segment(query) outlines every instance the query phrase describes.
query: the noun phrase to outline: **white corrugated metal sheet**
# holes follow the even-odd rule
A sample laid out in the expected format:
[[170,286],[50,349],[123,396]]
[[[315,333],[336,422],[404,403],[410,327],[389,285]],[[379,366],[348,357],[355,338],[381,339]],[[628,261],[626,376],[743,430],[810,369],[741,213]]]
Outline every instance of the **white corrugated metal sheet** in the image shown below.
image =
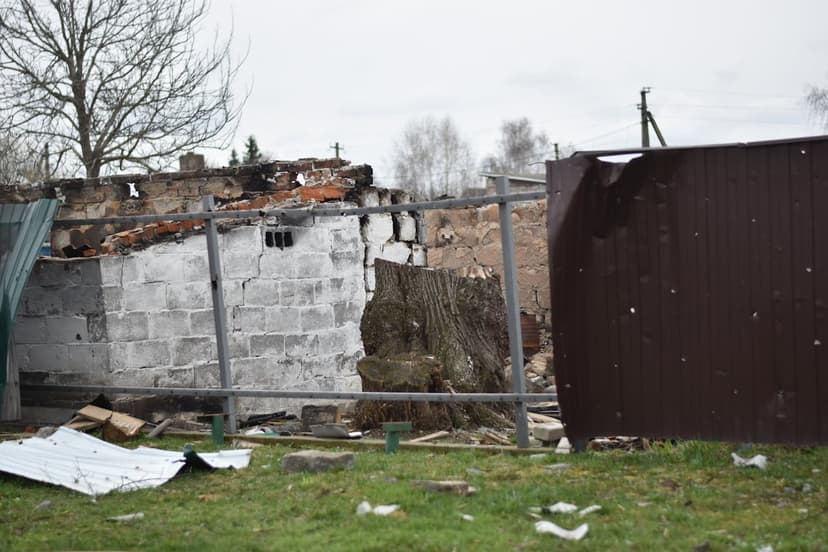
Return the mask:
[[[43,482],[63,486],[92,496],[105,494],[114,491],[126,491],[159,486],[175,476],[186,463],[183,453],[142,447],[134,450],[122,448],[80,432],[61,427],[49,438],[34,437],[0,443],[0,471]],[[199,457],[213,468],[243,468],[248,466],[252,450],[240,449],[209,453],[199,453]]]

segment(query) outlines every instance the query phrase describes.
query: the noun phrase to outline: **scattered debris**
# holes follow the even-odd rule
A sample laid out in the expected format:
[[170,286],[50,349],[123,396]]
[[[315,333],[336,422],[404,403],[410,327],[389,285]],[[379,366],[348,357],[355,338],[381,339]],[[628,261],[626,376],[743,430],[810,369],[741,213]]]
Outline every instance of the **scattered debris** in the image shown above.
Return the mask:
[[492,444],[508,446],[512,445],[512,442],[506,437],[490,429],[483,428],[480,432],[480,436],[481,442],[488,442]]
[[532,507],[528,510],[533,513],[552,514],[562,513],[567,514],[572,513],[578,510],[577,506],[573,504],[562,502],[558,502],[550,506],[538,507]]
[[451,432],[445,431],[439,431],[432,433],[416,438],[409,441],[411,443],[419,443],[426,442],[443,438],[449,436]]
[[533,436],[537,439],[543,442],[547,446],[554,441],[558,441],[565,436],[563,424],[559,421],[553,419],[553,421],[539,424],[533,428]]
[[292,414],[288,414],[285,410],[266,414],[254,415],[248,416],[247,419],[239,423],[240,427],[250,427],[276,421],[283,421],[296,420],[296,416]]
[[558,443],[554,453],[559,454],[569,454],[571,451],[571,445],[569,441],[566,437],[562,437]]
[[306,432],[312,431],[312,426],[324,424],[337,424],[341,423],[339,407],[336,405],[303,405],[301,412],[301,416],[302,430]]
[[76,417],[71,420],[64,426],[79,431],[84,431],[97,428],[102,426],[103,438],[108,441],[124,441],[134,437],[138,434],[146,422],[140,419],[91,404],[79,409]]
[[533,460],[540,459],[546,459],[547,455],[546,453],[537,453],[539,454],[534,454],[528,455],[528,458]]
[[173,424],[173,419],[169,418],[164,420],[149,433],[148,436],[150,438],[154,438],[158,437],[163,434],[168,427]]
[[400,507],[398,504],[386,505],[380,505],[372,507],[370,503],[366,501],[362,501],[357,507],[356,511],[357,515],[365,515],[372,512],[374,515],[387,516],[399,511]]
[[765,470],[767,466],[767,457],[760,454],[747,459],[743,458],[734,452],[730,454],[733,459],[733,463],[735,466],[746,467],[756,467],[762,470]]
[[36,505],[34,509],[35,510],[41,510],[48,509],[52,507],[52,502],[49,500],[45,500]]
[[554,464],[548,465],[543,468],[548,471],[561,471],[569,469],[572,467],[572,464],[566,463],[556,463]]
[[473,467],[470,467],[466,469],[467,474],[475,476],[484,474],[483,473],[483,471],[477,468]]
[[474,521],[474,517],[471,515],[466,514],[462,514],[461,518],[465,521],[469,521],[470,522]]
[[345,424],[337,423],[327,423],[323,424],[318,424],[310,426],[311,431],[314,437],[322,438],[345,439],[358,439],[362,437],[362,432],[356,431],[350,432]]
[[579,511],[579,516],[584,516],[601,510],[603,508],[599,505],[591,505],[589,506],[584,508]]
[[459,480],[446,480],[442,481],[428,480],[414,480],[413,485],[430,491],[465,496],[476,494],[477,488],[470,485],[467,482]]
[[764,545],[756,548],[756,552],[774,552],[773,546],[769,545]]
[[666,479],[661,481],[660,482],[660,486],[663,487],[667,488],[673,491],[677,490],[680,486],[680,484],[675,481],[671,479]]
[[813,491],[813,486],[809,483],[804,483],[802,487],[802,492],[805,493],[809,493]]
[[69,428],[61,427],[52,436],[45,438],[34,437],[0,443],[0,471],[34,480],[61,486],[92,496],[107,494],[112,491],[129,491],[137,489],[160,486],[178,473],[185,465],[204,468],[243,468],[249,465],[251,450],[230,450],[213,453],[178,452],[142,447],[132,450],[123,448]]
[[355,461],[355,454],[348,452],[328,452],[316,450],[305,450],[285,455],[282,459],[282,468],[285,473],[304,472],[309,472],[314,473],[319,472],[353,468]]
[[37,430],[34,436],[41,438],[46,438],[51,436],[58,428],[54,426],[44,426]]
[[650,444],[649,439],[639,437],[619,436],[609,436],[592,439],[589,443],[590,450],[600,451],[613,450],[623,450],[628,451],[645,450],[650,448]]
[[107,518],[106,517],[107,521],[123,522],[127,522],[144,519],[144,512],[136,512],[138,513],[127,514],[125,515],[115,516]]
[[573,530],[567,530],[560,527],[554,523],[547,521],[539,521],[535,523],[535,528],[537,533],[545,534],[547,533],[552,534],[566,540],[579,541],[588,533],[588,524],[583,524]]

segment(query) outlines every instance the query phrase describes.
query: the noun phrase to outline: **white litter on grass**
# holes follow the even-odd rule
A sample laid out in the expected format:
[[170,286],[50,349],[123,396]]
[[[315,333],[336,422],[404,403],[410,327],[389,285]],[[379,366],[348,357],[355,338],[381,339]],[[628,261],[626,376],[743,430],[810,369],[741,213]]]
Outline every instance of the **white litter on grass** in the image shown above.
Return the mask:
[[137,512],[139,513],[128,514],[119,516],[115,516],[107,518],[108,521],[127,522],[136,520],[140,520],[144,518],[144,512]]
[[600,511],[602,507],[599,505],[591,505],[587,507],[586,507],[579,511],[579,516],[584,516],[594,512]]
[[539,521],[535,523],[535,528],[537,533],[545,534],[547,533],[552,534],[566,540],[579,541],[588,533],[588,524],[583,524],[572,530],[567,530],[560,527],[554,523],[547,521]]
[[463,513],[462,518],[463,520],[471,522],[472,521],[474,521],[474,517],[472,515],[464,514]]
[[[132,450],[120,447],[66,427],[62,427],[46,438],[34,437],[0,442],[0,471],[42,482],[62,486],[92,496],[102,495],[114,491],[126,491],[160,486],[178,473],[188,463],[183,453],[142,447]],[[212,468],[243,468],[249,465],[252,449],[238,449],[209,453],[198,453],[197,457]]]
[[371,513],[381,516],[386,516],[400,509],[400,506],[396,504],[388,505],[379,505],[373,508],[368,501],[363,501],[357,506],[356,515],[364,515]]
[[756,548],[756,552],[774,552],[774,550],[772,546],[768,545],[764,545]]
[[735,466],[746,467],[756,467],[760,469],[765,470],[767,466],[767,457],[763,455],[756,455],[748,459],[743,458],[734,452],[730,454],[733,459],[733,463]]
[[528,511],[538,514],[542,513],[545,514],[555,514],[560,513],[567,514],[572,513],[578,510],[577,505],[562,502],[558,502],[550,506],[540,507],[530,507]]

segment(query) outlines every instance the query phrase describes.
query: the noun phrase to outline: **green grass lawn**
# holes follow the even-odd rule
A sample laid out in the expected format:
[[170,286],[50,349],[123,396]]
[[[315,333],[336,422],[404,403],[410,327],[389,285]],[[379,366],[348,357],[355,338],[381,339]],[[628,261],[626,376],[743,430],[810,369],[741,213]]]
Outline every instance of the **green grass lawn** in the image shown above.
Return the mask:
[[[356,467],[352,471],[317,474],[281,474],[281,457],[295,449],[279,446],[255,448],[250,469],[184,474],[159,488],[92,498],[71,491],[7,476],[0,476],[0,550],[90,550],[538,550],[561,549],[596,550],[689,550],[708,542],[711,550],[734,549],[752,550],[767,544],[776,550],[828,550],[828,448],[808,449],[756,446],[744,455],[767,454],[768,470],[733,467],[729,456],[735,445],[689,442],[640,452],[591,452],[567,456],[548,455],[546,459],[464,452],[403,451],[391,456],[379,451],[357,451]],[[603,509],[580,519],[577,514],[542,516],[570,530],[587,521],[590,533],[580,542],[565,542],[554,536],[536,534],[528,507],[550,505],[561,500],[583,507],[598,503]],[[477,495],[464,497],[435,494],[412,486],[414,479],[465,479],[480,489]],[[363,499],[376,504],[400,504],[404,514],[398,517],[356,516],[355,509]],[[184,440],[165,438],[140,444],[180,450]],[[143,511],[144,519],[126,523],[106,521],[107,517]],[[557,462],[572,463],[572,469],[550,472],[543,466]],[[214,450],[212,444],[196,442],[196,450]],[[34,508],[44,500],[52,501],[49,509]],[[462,520],[464,513],[474,517],[473,521]]]

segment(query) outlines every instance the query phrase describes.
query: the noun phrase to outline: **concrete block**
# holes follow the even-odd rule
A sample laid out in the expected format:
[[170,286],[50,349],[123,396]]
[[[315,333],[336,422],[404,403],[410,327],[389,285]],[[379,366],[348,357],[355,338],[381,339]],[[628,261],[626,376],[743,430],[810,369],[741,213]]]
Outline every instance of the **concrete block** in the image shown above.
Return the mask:
[[27,314],[38,315],[57,315],[62,313],[61,288],[55,287],[30,287],[25,290],[22,301],[22,311]]
[[361,248],[363,245],[362,239],[358,230],[348,229],[338,229],[331,232],[331,248],[335,251],[352,251]]
[[332,248],[331,230],[329,226],[323,227],[314,226],[306,228],[296,228],[292,230],[293,240],[294,244],[293,248],[305,252],[310,252],[329,253]]
[[63,287],[81,285],[81,271],[76,260],[41,259],[35,263],[30,279],[30,285],[35,286],[48,286]]
[[64,316],[62,317],[51,317],[46,319],[45,343],[59,343],[64,344],[78,342],[89,342],[87,320],[85,316]]
[[100,343],[93,344],[69,344],[67,347],[68,355],[66,367],[67,371],[79,373],[92,373],[103,374],[109,372],[109,352],[110,348],[108,344]]
[[361,277],[352,277],[345,278],[335,278],[323,280],[316,283],[314,287],[314,304],[335,303],[351,300],[358,301],[364,297],[364,281]]
[[[195,336],[207,335],[207,336],[215,334],[215,330],[214,317],[212,309],[207,309],[205,310],[189,311],[189,323],[190,335]],[[232,316],[228,318],[228,326],[232,326]]]
[[319,332],[316,336],[318,340],[318,346],[319,354],[327,355],[340,353],[351,354],[363,348],[358,326],[352,325],[350,326]]
[[333,307],[329,305],[320,305],[318,306],[304,307],[300,309],[300,328],[305,332],[322,330],[332,328],[334,323],[334,318]]
[[252,358],[231,359],[232,384],[239,386],[249,386],[270,387],[270,381],[274,373],[279,368],[274,368],[272,359],[265,357]]
[[411,254],[411,249],[408,244],[401,242],[389,242],[382,245],[382,251],[378,258],[381,258],[393,262],[401,264],[406,264],[409,262]]
[[359,197],[359,206],[364,207],[375,207],[379,206],[379,194],[377,188],[370,187],[362,190]]
[[[143,264],[142,269],[144,281],[148,283],[155,282],[180,282],[185,280],[184,275],[184,258],[179,254],[159,254],[152,249],[141,252],[138,257]],[[204,280],[210,280],[205,274]]]
[[300,320],[300,309],[293,307],[275,307],[265,309],[265,314],[266,318],[264,327],[265,331],[273,333],[288,333],[298,331],[300,327],[299,318]]
[[190,313],[185,310],[164,310],[164,311],[148,313],[148,336],[150,339],[190,336]]
[[[202,253],[206,255],[207,248],[206,245],[206,234],[197,234],[185,236],[183,240],[177,241],[169,241],[153,245],[151,252],[160,255],[179,255],[198,254]],[[197,211],[201,210],[200,206]],[[219,243],[221,247],[221,241]]]
[[558,440],[565,436],[565,432],[562,423],[558,422],[550,422],[546,423],[538,424],[533,427],[533,436],[537,439],[545,442],[549,442]]
[[122,301],[123,309],[127,311],[149,311],[162,310],[167,308],[167,299],[168,295],[167,284],[163,283],[145,283],[143,284],[128,284],[123,289]]
[[123,257],[122,268],[122,276],[120,282],[112,282],[113,285],[125,285],[129,283],[139,283],[144,282],[143,265],[142,259],[135,255],[131,255]]
[[120,311],[123,307],[123,296],[124,290],[119,284],[118,286],[104,286],[102,289],[102,300],[104,312]]
[[294,266],[299,255],[299,253],[292,248],[281,250],[274,248],[267,248],[267,251],[259,258],[260,278],[268,278],[279,279],[292,277],[295,273]]
[[307,450],[285,455],[282,459],[282,470],[286,473],[308,472],[313,473],[339,470],[352,469],[355,463],[355,455],[350,452],[327,452],[312,450]]
[[247,333],[260,333],[264,330],[266,323],[265,308],[261,307],[250,307],[244,306],[234,310],[234,317],[237,311],[239,316],[238,326],[240,331]]
[[110,285],[121,286],[122,282],[123,269],[123,265],[125,257],[121,256],[108,255],[100,258],[99,262],[101,283],[105,286]]
[[107,340],[106,315],[104,313],[86,314],[88,338],[90,342],[96,343],[108,341]]
[[328,276],[335,274],[333,262],[330,253],[305,253],[298,256],[294,270],[294,275],[298,278],[315,278]]
[[171,283],[166,285],[166,304],[168,309],[184,309],[191,310],[208,308],[212,306],[212,299],[209,281],[195,282]]
[[194,253],[185,255],[181,257],[183,276],[183,280],[193,282],[210,281],[208,258],[206,252],[199,254]]
[[288,357],[297,357],[314,356],[318,354],[318,340],[316,335],[302,334],[297,335],[288,335],[284,337],[284,354]]
[[360,324],[364,308],[364,303],[358,302],[341,302],[333,305],[335,326],[338,328],[346,324]]
[[412,244],[412,254],[411,261],[412,265],[417,266],[428,266],[427,250],[426,247],[420,244]]
[[18,344],[33,344],[44,343],[46,339],[46,319],[40,316],[30,316],[18,315],[15,319],[13,326],[14,334],[14,342]]
[[230,332],[228,335],[228,340],[229,354],[231,358],[242,358],[251,356],[250,336],[247,334],[236,332]]
[[281,292],[279,298],[279,304],[286,306],[306,306],[314,304],[314,288],[316,280],[286,280],[281,283]]
[[172,364],[178,366],[188,365],[197,362],[206,362],[210,361],[212,356],[211,341],[210,337],[185,337],[173,339],[170,344],[172,353]]
[[285,336],[277,334],[256,334],[250,336],[250,353],[252,357],[282,357],[285,353]]
[[379,256],[381,256],[382,248],[382,244],[369,243],[365,247],[365,256],[364,263],[366,267],[373,267],[375,264],[375,259]]
[[72,314],[87,314],[103,311],[103,301],[101,289],[100,285],[79,285],[65,289],[60,292],[62,308],[61,313],[65,315]]
[[133,341],[147,339],[148,335],[148,322],[147,313],[143,312],[120,312],[116,313],[107,313],[105,318],[106,324],[106,331],[108,339],[112,342],[125,341]]
[[193,367],[194,387],[220,387],[220,375],[218,363],[208,363],[206,364],[197,364]]
[[221,255],[222,275],[225,278],[238,278],[242,279],[251,278],[256,278],[260,276],[259,260],[262,255],[260,252],[256,253],[250,250],[239,249],[230,251],[223,251]]
[[363,249],[353,251],[332,251],[331,258],[333,265],[333,273],[340,277],[355,274],[360,274],[364,271],[363,260]]
[[193,386],[195,379],[193,367],[190,366],[186,367],[164,368],[155,368],[145,369],[145,371],[149,371],[152,375],[154,387],[189,387]]
[[257,225],[253,226],[240,226],[234,227],[219,236],[219,243],[222,253],[229,252],[247,252],[253,255],[257,255],[262,253],[264,246],[262,227]]
[[28,350],[28,362],[27,371],[60,372],[66,371],[68,362],[68,347],[63,344],[40,344],[36,345],[31,345]]
[[361,231],[364,243],[377,243],[381,244],[393,238],[393,221],[392,214],[382,213],[380,214],[374,214],[366,215],[363,219]]
[[243,283],[243,300],[242,304],[249,306],[272,306],[280,304],[280,281],[276,280],[259,278],[248,280]]
[[137,341],[129,343],[128,353],[127,368],[135,368],[156,367],[169,366],[171,362],[170,346],[166,340],[149,340],[147,341]]
[[415,219],[410,215],[401,213],[394,216],[395,226],[395,237],[397,241],[410,242],[416,241],[417,237],[417,227]]
[[224,294],[224,302],[226,307],[230,307],[244,304],[244,290],[243,285],[246,280],[236,279],[225,279],[222,283]]

